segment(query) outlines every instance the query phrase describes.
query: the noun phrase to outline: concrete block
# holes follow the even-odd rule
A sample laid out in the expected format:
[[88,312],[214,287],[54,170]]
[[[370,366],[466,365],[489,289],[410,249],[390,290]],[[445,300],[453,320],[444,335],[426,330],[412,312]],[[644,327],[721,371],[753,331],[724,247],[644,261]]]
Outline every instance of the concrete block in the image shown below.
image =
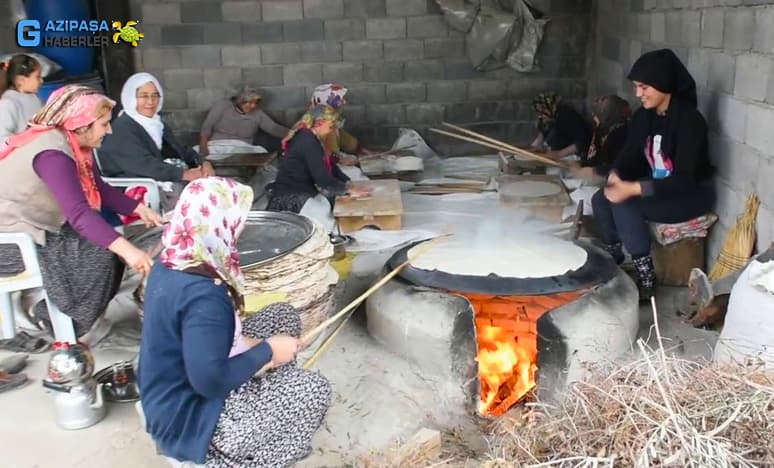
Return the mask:
[[220,23],[204,24],[204,40],[205,44],[243,44],[242,38],[241,29],[231,24],[222,22]]
[[231,22],[261,22],[261,9],[260,2],[256,1],[226,1],[221,4],[221,15],[224,21]]
[[719,52],[712,52],[709,57],[709,70],[707,86],[711,89],[732,94],[734,89],[735,69],[735,57],[731,55]]
[[164,95],[164,110],[167,111],[174,109],[185,109],[189,107],[187,97],[187,91],[179,90],[172,91],[170,90],[165,90]]
[[724,34],[723,47],[727,50],[751,50],[755,34],[755,13],[753,9],[739,8],[734,9],[728,9],[725,14],[724,23]]
[[683,45],[689,47],[698,47],[701,43],[701,11],[683,11],[681,16],[682,42]]
[[467,81],[432,81],[427,83],[427,102],[444,102],[465,101],[467,98]]
[[774,108],[755,104],[750,104],[747,108],[747,121],[754,124],[747,125],[745,142],[749,145],[763,153],[769,154],[774,146],[774,115]]
[[370,18],[386,16],[386,4],[385,0],[344,0],[344,17],[368,17]]
[[[211,45],[200,45],[202,46],[181,47],[181,60],[182,66],[187,68],[210,67],[217,67],[221,65],[221,49],[219,46]],[[162,65],[166,67],[167,65]]]
[[323,64],[323,82],[338,82],[353,83],[363,81],[363,64],[341,63],[335,63],[331,64]]
[[157,68],[181,68],[181,52],[180,48],[142,48],[142,68],[146,69]]
[[[550,11],[553,13],[580,13],[587,14],[591,12],[592,2],[591,0],[550,0]],[[620,7],[620,3],[616,2],[616,7]]]
[[693,48],[689,52],[689,59],[686,66],[696,82],[698,87],[707,87],[709,68],[709,53],[704,49]]
[[767,89],[767,93],[766,102],[770,104],[774,104],[774,75],[770,75],[768,78]]
[[171,90],[186,90],[192,88],[202,88],[204,84],[203,81],[203,72],[199,69],[168,69],[163,71],[163,88]]
[[334,62],[342,60],[342,46],[340,42],[322,41],[316,42],[301,43],[301,60],[305,62]]
[[600,44],[601,50],[601,56],[605,58],[610,60],[617,61],[620,59],[620,50],[622,45],[621,43],[622,41],[617,38],[603,37]]
[[180,4],[174,3],[155,3],[151,4],[143,4],[140,9],[142,18],[142,25],[148,24],[169,25],[181,22],[181,8]]
[[480,80],[476,81],[471,81],[468,86],[468,99],[473,100],[497,100],[506,99],[508,94],[507,88],[508,84],[504,81],[485,81]]
[[324,39],[324,24],[322,20],[316,19],[311,20],[293,21],[283,23],[283,37],[284,41],[289,42],[318,41]]
[[222,89],[188,89],[187,92],[188,108],[199,110],[208,110],[218,101],[223,99],[227,93]]
[[405,63],[405,80],[410,82],[414,81],[423,82],[430,80],[443,79],[444,73],[443,66],[443,62],[439,60],[422,60]]
[[767,90],[769,78],[772,73],[772,60],[768,56],[760,55],[745,54],[737,56],[736,61],[735,83],[734,92],[736,96],[758,101],[764,101],[767,96]]
[[650,39],[651,15],[648,13],[639,13],[636,18],[636,33],[633,35],[634,39],[641,41],[646,41]]
[[404,105],[400,104],[373,104],[366,106],[366,118],[368,123],[375,124],[388,124],[397,125],[406,122]]
[[204,44],[204,29],[202,25],[165,25],[161,27],[161,45],[168,46]]
[[201,125],[207,112],[206,110],[197,110],[185,109],[171,112],[165,116],[165,123],[171,127],[184,145],[183,138],[181,134],[193,132],[196,134],[200,131]]
[[366,19],[366,37],[369,39],[398,39],[406,37],[406,18],[380,18],[378,19]]
[[241,24],[240,27],[241,30],[243,43],[250,44],[258,44],[282,42],[282,23],[278,22],[263,22],[255,24]]
[[359,84],[352,86],[348,86],[347,101],[349,104],[356,105],[368,105],[385,102],[385,84]]
[[407,18],[407,34],[409,38],[427,38],[444,37],[448,35],[448,27],[443,16],[435,15],[431,16],[411,17]]
[[235,45],[231,46],[224,46],[221,51],[222,57],[222,62],[224,66],[239,67],[244,68],[259,65],[261,64],[261,48],[255,45]]
[[[761,165],[761,161],[766,157],[748,145],[742,144],[733,144],[731,147],[732,151],[728,156],[729,161],[727,171],[723,173],[719,171],[718,175],[722,178],[726,179],[731,187],[743,193],[749,193],[755,191],[760,194],[760,190],[766,190],[757,183],[760,179]],[[770,178],[768,184],[771,185]],[[774,194],[774,190],[770,193]]]
[[370,82],[404,82],[404,63],[394,62],[377,62],[375,63],[368,63],[364,64],[364,80]]
[[262,63],[267,64],[286,64],[300,62],[300,45],[292,43],[281,43],[279,44],[270,44],[261,46],[262,59]]
[[774,6],[769,6],[755,9],[755,29],[753,45],[756,51],[770,54],[774,52],[774,30],[771,26],[774,22]]
[[664,13],[654,13],[651,17],[651,23],[650,40],[653,42],[661,43],[665,42],[666,34],[666,18]]
[[[760,156],[757,177],[755,186],[758,195],[765,208],[771,213],[774,203],[774,184],[772,184],[772,177],[774,177],[774,160],[769,154]],[[768,239],[764,239],[767,248],[771,240],[771,218],[766,216],[767,225],[758,226],[759,230],[763,228],[768,235]]]
[[756,251],[761,252],[768,249],[774,241],[774,210],[765,205],[759,207],[756,225]]
[[304,19],[302,1],[298,0],[274,0],[272,1],[264,1],[262,4],[262,15],[263,21],[285,21],[300,20]]
[[239,90],[244,84],[241,68],[221,68],[209,69],[203,69],[204,88],[223,88],[231,90]]
[[427,13],[427,0],[386,0],[386,11],[388,16],[408,16],[423,15]]
[[357,18],[348,18],[344,19],[338,19],[326,20],[324,23],[324,32],[326,40],[344,41],[353,40],[360,40],[365,39],[365,20]]
[[457,37],[447,37],[445,38],[436,38],[426,39],[424,42],[424,56],[427,58],[451,58],[464,56],[465,50],[465,39]]
[[311,84],[318,85],[322,80],[322,64],[289,64],[284,66],[283,77],[283,81],[285,85]]
[[260,67],[244,68],[242,72],[244,84],[250,86],[256,87],[269,86],[279,86],[283,84],[283,66],[262,66]]
[[424,58],[424,44],[422,40],[408,39],[402,40],[393,40],[384,42],[384,60],[390,60],[401,61],[418,60]]
[[681,11],[677,11],[668,11],[665,15],[665,43],[672,45],[682,45],[682,24]]
[[263,95],[263,106],[268,109],[277,110],[281,110],[289,108],[301,108],[305,106],[308,101],[305,88],[301,86],[295,87],[265,87],[262,89]]
[[444,75],[445,79],[455,80],[464,79],[472,79],[479,78],[482,74],[474,70],[467,58],[459,58],[455,59],[450,59],[444,60]]
[[[471,102],[453,103],[447,105],[446,110],[446,120],[450,122],[490,122],[500,120],[513,121],[515,114],[514,106],[512,102],[504,101],[506,102],[481,102],[475,103]],[[491,135],[489,132],[485,134]]]
[[222,21],[222,12],[220,2],[204,1],[193,1],[180,4],[182,22],[186,23],[209,22],[215,22]]
[[406,107],[406,119],[409,124],[433,124],[437,125],[444,120],[445,105],[440,104],[418,103],[416,104],[408,104]]
[[406,102],[421,102],[426,100],[426,88],[424,83],[402,83],[398,84],[386,84],[386,100],[391,103]]
[[305,18],[338,18],[344,16],[344,9],[343,0],[303,0],[303,13]]
[[383,58],[383,43],[380,41],[345,41],[343,44],[343,57],[344,61],[364,61],[379,60]]
[[348,104],[344,108],[342,114],[348,122],[358,123],[366,121],[366,110],[365,106],[353,106]]
[[724,17],[725,11],[722,9],[708,9],[702,11],[701,45],[705,47],[720,48],[723,46],[723,41]]

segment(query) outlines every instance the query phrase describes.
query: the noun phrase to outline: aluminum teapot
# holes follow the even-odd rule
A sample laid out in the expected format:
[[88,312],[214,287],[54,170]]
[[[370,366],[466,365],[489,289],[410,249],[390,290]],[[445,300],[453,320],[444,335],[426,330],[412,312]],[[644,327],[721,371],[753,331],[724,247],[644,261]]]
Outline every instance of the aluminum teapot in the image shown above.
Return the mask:
[[94,357],[87,347],[81,344],[64,342],[55,342],[52,347],[52,353],[48,365],[48,380],[56,384],[73,384],[84,381],[92,376],[95,366]]

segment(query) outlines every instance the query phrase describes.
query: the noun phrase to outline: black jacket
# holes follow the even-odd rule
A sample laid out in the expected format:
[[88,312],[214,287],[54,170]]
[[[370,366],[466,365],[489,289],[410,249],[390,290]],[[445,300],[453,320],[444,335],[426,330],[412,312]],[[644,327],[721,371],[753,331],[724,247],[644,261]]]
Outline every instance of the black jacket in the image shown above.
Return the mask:
[[584,156],[587,151],[591,138],[591,130],[589,125],[577,111],[569,105],[564,103],[560,103],[557,109],[555,120],[548,130],[544,135],[545,140],[551,150],[558,151],[575,144],[579,154]]
[[150,136],[140,124],[126,114],[122,114],[112,122],[112,134],[106,136],[98,152],[98,156],[103,175],[107,177],[138,177],[151,178],[158,181],[169,181],[178,182],[182,181],[183,169],[163,161],[169,158],[180,159],[186,162],[189,167],[198,167],[201,163],[201,156],[191,149],[184,148],[175,137],[167,124],[164,128],[162,147],[160,151]]
[[596,174],[603,177],[607,177],[615,162],[618,156],[624,147],[628,133],[628,124],[625,124],[608,133],[603,145],[600,138],[596,143],[596,153],[590,160],[588,155],[581,155],[581,167],[592,167]]
[[320,192],[327,196],[341,195],[347,191],[346,183],[349,179],[333,161],[332,164],[332,173],[328,173],[324,160],[324,151],[321,143],[312,131],[304,129],[300,129],[289,142],[287,150],[280,160],[278,175],[271,189],[277,194],[301,193],[313,196]]

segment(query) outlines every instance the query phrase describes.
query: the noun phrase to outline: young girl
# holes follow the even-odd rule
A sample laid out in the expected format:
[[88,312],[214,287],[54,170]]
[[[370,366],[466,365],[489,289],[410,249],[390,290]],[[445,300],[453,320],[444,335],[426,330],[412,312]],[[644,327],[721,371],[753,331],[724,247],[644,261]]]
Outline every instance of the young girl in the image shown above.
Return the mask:
[[0,144],[10,136],[26,130],[28,121],[41,109],[42,104],[37,94],[42,82],[41,65],[35,58],[22,54],[13,56],[8,62],[0,63]]

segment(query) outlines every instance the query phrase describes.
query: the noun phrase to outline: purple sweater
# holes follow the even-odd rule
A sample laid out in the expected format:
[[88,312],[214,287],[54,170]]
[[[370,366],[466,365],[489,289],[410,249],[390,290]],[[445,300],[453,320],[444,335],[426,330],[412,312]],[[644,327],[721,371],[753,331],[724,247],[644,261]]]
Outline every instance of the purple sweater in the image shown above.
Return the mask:
[[[75,161],[66,154],[57,150],[45,150],[36,155],[33,161],[33,167],[37,175],[42,179],[57,201],[65,217],[74,230],[88,240],[102,248],[106,248],[119,237],[118,232],[96,211],[89,206],[79,180]],[[110,209],[119,214],[128,215],[132,213],[138,205],[138,201],[128,197],[105,182],[101,177],[95,163],[93,167],[95,181],[102,200],[103,207]]]

